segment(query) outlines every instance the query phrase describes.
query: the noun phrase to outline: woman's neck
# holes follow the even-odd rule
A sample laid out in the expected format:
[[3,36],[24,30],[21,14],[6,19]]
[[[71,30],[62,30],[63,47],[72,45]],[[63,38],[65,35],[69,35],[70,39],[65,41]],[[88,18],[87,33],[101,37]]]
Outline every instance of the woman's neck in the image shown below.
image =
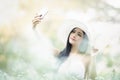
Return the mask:
[[73,54],[78,54],[79,52],[78,47],[72,46],[71,51],[70,53]]

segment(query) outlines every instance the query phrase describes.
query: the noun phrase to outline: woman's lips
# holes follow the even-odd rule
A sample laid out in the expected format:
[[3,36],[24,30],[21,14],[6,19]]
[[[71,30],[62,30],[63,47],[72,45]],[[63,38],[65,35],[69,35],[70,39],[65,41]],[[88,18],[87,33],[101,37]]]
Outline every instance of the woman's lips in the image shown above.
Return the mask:
[[76,41],[76,39],[74,38],[70,38],[71,40]]

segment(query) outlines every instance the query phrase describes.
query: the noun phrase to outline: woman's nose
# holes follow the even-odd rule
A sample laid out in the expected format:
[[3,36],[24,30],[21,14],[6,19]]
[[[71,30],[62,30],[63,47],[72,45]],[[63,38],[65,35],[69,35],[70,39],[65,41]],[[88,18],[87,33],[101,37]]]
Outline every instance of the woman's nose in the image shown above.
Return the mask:
[[76,36],[75,32],[73,35],[74,39]]

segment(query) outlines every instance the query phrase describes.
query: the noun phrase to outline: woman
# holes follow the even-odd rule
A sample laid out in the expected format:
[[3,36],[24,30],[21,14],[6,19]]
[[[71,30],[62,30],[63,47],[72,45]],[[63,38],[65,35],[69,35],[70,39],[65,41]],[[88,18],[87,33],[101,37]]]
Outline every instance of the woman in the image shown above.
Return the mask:
[[[58,50],[56,51],[55,49],[56,56],[60,61],[61,62],[59,66],[58,71],[59,73],[67,76],[68,75],[73,76],[78,79],[89,79],[87,78],[94,80],[96,76],[95,64],[92,56],[90,55],[89,50],[90,49],[89,42],[89,38],[88,34],[86,30],[84,30],[83,25],[69,25],[73,27],[73,28],[70,32],[67,39],[67,43],[66,46],[63,51],[58,51]],[[42,15],[38,16],[35,16],[34,20],[33,18],[33,28],[35,28],[38,23],[43,19]]]

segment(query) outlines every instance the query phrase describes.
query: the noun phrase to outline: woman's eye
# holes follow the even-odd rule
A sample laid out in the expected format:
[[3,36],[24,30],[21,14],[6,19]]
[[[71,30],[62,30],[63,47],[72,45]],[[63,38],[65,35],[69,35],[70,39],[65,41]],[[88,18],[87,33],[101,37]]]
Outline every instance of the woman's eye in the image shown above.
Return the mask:
[[81,37],[81,34],[79,34],[77,35]]
[[80,37],[82,37],[84,36],[80,33],[78,33],[79,38]]

